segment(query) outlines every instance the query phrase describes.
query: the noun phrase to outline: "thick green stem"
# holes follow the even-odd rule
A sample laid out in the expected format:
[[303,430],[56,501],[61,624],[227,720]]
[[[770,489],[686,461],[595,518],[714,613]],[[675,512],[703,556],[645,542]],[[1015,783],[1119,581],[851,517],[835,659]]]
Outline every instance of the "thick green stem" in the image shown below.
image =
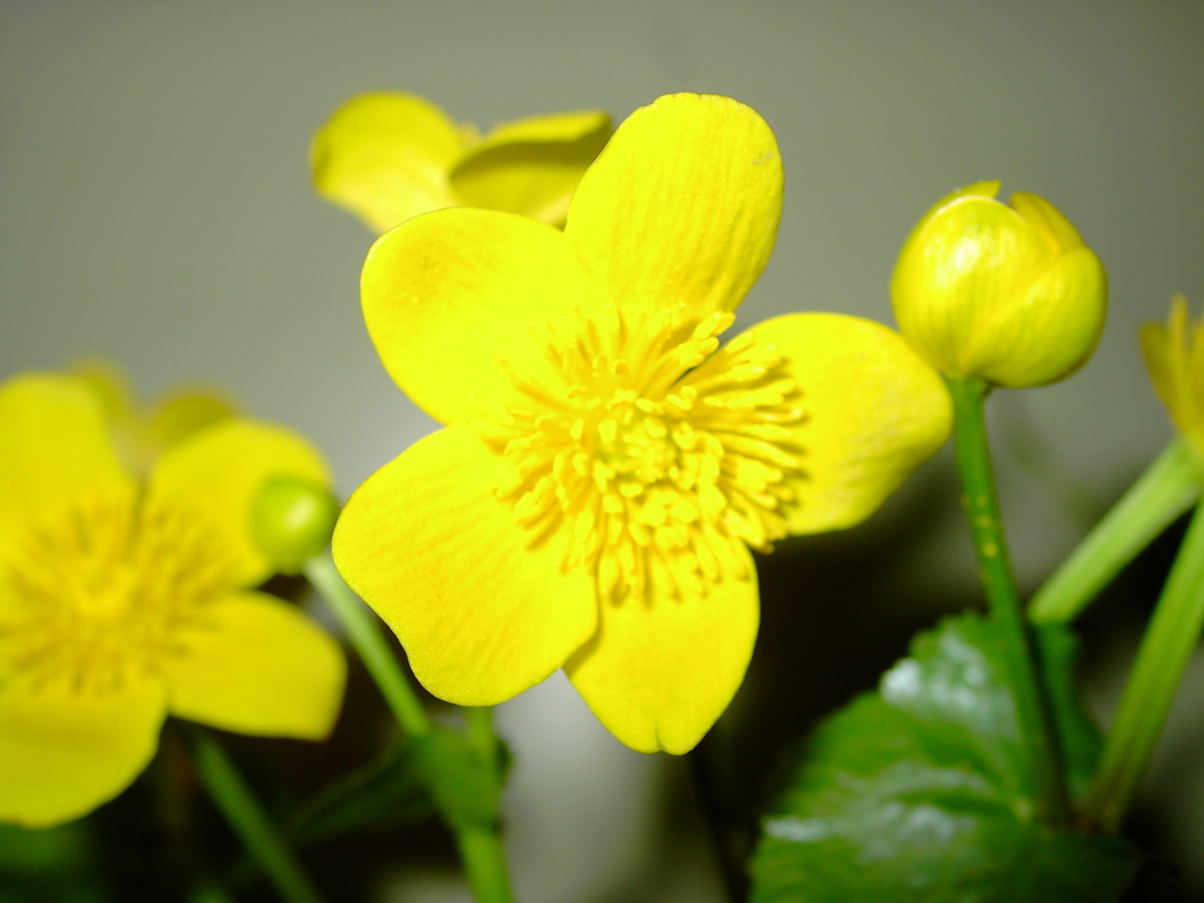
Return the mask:
[[1201,494],[1201,463],[1198,454],[1187,439],[1178,438],[1167,447],[1034,596],[1028,612],[1034,622],[1068,622],[1078,615],[1108,582],[1175,519],[1188,509]]
[[1008,680],[1039,795],[1040,817],[1055,827],[1070,824],[1070,805],[1050,700],[1040,673],[1035,640],[1020,607],[998,505],[983,415],[983,404],[989,388],[984,381],[949,377],[948,382],[954,404],[954,434],[956,458],[963,491],[963,501],[992,618],[1001,627]]
[[1161,595],[1108,735],[1100,768],[1084,806],[1083,819],[1089,828],[1115,833],[1143,779],[1186,666],[1204,627],[1204,504],[1196,510]]
[[[412,737],[424,737],[432,732],[432,722],[413,691],[383,633],[375,615],[343,581],[328,555],[311,558],[303,570],[309,580],[328,601],[347,633],[348,639],[378,687],[402,729]],[[444,813],[456,839],[470,884],[478,903],[514,903],[499,829],[456,824],[450,813]],[[490,708],[466,708],[465,712],[470,739],[482,753],[483,767],[497,768],[497,738],[492,729]]]
[[290,903],[320,903],[321,897],[294,857],[290,848],[273,825],[218,741],[205,730],[198,728],[192,732],[196,771],[207,791],[250,853],[270,880],[282,899]]
[[311,558],[304,567],[306,577],[328,602],[346,631],[348,640],[367,669],[402,729],[411,736],[423,736],[431,732],[431,721],[398,664],[396,657],[379,626],[378,618],[345,583],[328,555]]

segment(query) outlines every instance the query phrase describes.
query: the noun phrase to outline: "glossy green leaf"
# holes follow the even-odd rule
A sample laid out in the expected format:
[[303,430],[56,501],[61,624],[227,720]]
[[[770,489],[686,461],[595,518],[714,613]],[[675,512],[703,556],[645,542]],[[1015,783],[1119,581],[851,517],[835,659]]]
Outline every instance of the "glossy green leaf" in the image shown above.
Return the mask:
[[[1139,859],[1127,842],[1049,829],[1033,819],[1035,791],[1026,763],[1010,695],[1002,679],[994,626],[972,614],[951,620],[914,638],[910,655],[884,674],[878,691],[862,696],[821,725],[806,748],[791,785],[763,825],[764,833],[752,864],[754,903],[882,901],[897,903],[1104,903],[1117,898],[1133,878]],[[1100,755],[1099,737],[1076,700],[1073,681],[1074,638],[1064,628],[1042,629],[1039,639],[1072,789],[1080,794]]]

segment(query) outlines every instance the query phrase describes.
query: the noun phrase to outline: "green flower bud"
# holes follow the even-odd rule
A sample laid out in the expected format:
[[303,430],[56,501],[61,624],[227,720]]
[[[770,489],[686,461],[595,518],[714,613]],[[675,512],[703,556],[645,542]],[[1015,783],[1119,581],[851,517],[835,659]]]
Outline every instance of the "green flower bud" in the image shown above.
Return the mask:
[[984,181],[962,189],[941,200],[915,227],[900,253],[891,284],[894,311],[902,334],[934,366],[949,376],[983,379],[991,383],[1014,388],[1044,385],[1067,377],[1087,361],[1100,339],[1106,315],[1107,277],[1099,258],[1084,245],[1077,231],[1048,201],[1031,194],[1014,194],[1010,207],[994,199],[1000,183]]
[[307,560],[323,552],[329,544],[339,512],[339,505],[326,488],[310,481],[279,475],[270,479],[264,484],[253,505],[251,526],[253,538],[259,550],[280,573],[299,573]]

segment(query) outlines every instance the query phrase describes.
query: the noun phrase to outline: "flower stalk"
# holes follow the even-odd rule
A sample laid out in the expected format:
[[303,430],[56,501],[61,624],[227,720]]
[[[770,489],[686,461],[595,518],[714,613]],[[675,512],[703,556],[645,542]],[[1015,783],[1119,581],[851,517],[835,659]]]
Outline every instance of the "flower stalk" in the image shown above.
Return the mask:
[[991,616],[1001,627],[1004,640],[1004,655],[1022,737],[1031,759],[1031,768],[1039,794],[1040,816],[1050,826],[1067,826],[1070,821],[1070,803],[1049,696],[1040,675],[1035,639],[1021,609],[1001,519],[985,428],[983,405],[989,386],[984,380],[946,377],[954,404],[954,435],[956,459],[963,490],[963,505],[967,516]]
[[1198,499],[1201,493],[1201,471],[1198,455],[1187,438],[1179,437],[1167,447],[1033,597],[1028,616],[1035,622],[1068,622],[1074,619],[1112,578],[1157,536]]
[[429,734],[432,728],[430,719],[399,667],[374,615],[340,577],[328,553],[312,557],[304,566],[304,575],[325,598],[346,631],[348,640],[367,669],[401,728],[410,736],[419,737]]
[[287,903],[320,903],[321,897],[291,851],[218,741],[207,731],[196,727],[191,733],[197,774],[212,799],[282,898]]
[[1200,505],[1193,516],[1142,644],[1107,739],[1100,769],[1084,805],[1083,822],[1089,828],[1112,834],[1117,830],[1145,774],[1185,668],[1204,627],[1204,505]]
[[[411,737],[422,738],[432,734],[433,723],[401,670],[374,615],[342,579],[328,553],[310,559],[304,567],[304,573],[311,583],[327,600],[346,632],[349,641],[377,685],[400,727]],[[457,823],[453,813],[445,812],[445,821],[453,832],[469,882],[478,903],[514,903],[499,829],[495,826],[487,827]],[[496,767],[498,742],[491,723],[491,710],[487,707],[465,707],[470,741],[478,748],[487,767]]]

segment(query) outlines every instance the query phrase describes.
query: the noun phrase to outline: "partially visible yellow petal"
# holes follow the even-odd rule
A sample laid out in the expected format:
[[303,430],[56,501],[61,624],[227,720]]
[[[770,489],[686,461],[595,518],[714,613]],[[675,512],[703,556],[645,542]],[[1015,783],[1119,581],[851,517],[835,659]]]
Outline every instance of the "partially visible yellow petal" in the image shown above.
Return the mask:
[[764,120],[752,109],[729,98],[711,95],[676,94],[663,97],[627,118],[581,182],[571,204],[565,233],[578,249],[582,259],[624,311],[637,311],[683,303],[700,316],[718,310],[734,310],[765,267],[774,245],[782,202],[782,165],[775,138]]
[[1200,452],[1204,455],[1204,318],[1193,322],[1185,295],[1175,294],[1167,324],[1147,323],[1141,328],[1140,341],[1145,362],[1156,392],[1169,412],[1172,421],[1179,432],[1191,439]]
[[107,359],[90,357],[78,360],[68,367],[69,374],[82,380],[93,390],[101,404],[107,419],[112,423],[121,423],[133,415],[134,401],[135,395],[125,374],[122,370]]
[[750,329],[760,344],[776,344],[788,358],[787,370],[800,388],[805,421],[791,427],[804,451],[804,477],[787,480],[797,498],[785,508],[788,529],[793,535],[848,528],[870,516],[914,468],[935,453],[950,436],[952,417],[951,402],[943,380],[898,333],[873,321],[839,314],[803,313],[774,318]]
[[[1090,359],[1102,335],[1106,319],[1107,277],[1101,262],[1092,250],[1080,245],[1059,258],[1027,288],[1016,304],[1000,308],[982,322],[981,335],[994,337],[992,341],[980,340],[967,358],[970,366],[998,385],[1014,387],[1046,384],[1071,375]],[[1034,340],[1034,336],[1057,338],[1054,342]]]
[[117,459],[98,399],[84,383],[73,377],[37,373],[17,376],[0,386],[0,545],[30,519],[38,519],[59,506],[78,501],[83,494],[126,488],[131,482]]
[[313,180],[318,193],[361,217],[371,229],[380,233],[418,214],[456,203],[449,189],[448,173],[465,148],[462,132],[438,107],[415,95],[403,93],[379,93],[357,96],[339,108],[316,134],[309,153]]
[[594,312],[600,304],[562,233],[545,224],[503,212],[471,209],[441,210],[411,221],[381,237],[369,251],[361,279],[362,304],[367,328],[385,366],[398,385],[433,418],[445,423],[474,419],[493,406],[529,402],[510,373],[552,392],[567,390],[562,376],[546,354],[548,326],[568,336],[582,329],[578,309]]
[[566,664],[566,673],[599,719],[619,740],[639,751],[684,754],[694,747],[727,707],[743,679],[753,648],[760,618],[755,566],[748,551],[740,550],[746,561],[747,579],[725,576],[721,582],[709,585],[706,595],[679,599],[655,595],[648,603],[628,597],[620,604],[603,603],[598,633]]
[[157,463],[149,478],[149,492],[153,498],[192,512],[219,541],[222,554],[230,559],[237,585],[250,586],[268,577],[272,568],[254,545],[251,533],[251,506],[260,488],[272,476],[290,476],[325,486],[330,484],[329,471],[319,452],[299,434],[275,425],[239,418],[220,423],[167,450]]
[[496,127],[451,170],[451,185],[456,198],[464,205],[503,210],[521,214],[555,225],[563,224],[572,194],[585,171],[601,151],[611,133],[610,117],[599,110],[532,117]]
[[169,710],[173,715],[244,734],[322,739],[331,731],[340,709],[345,681],[345,660],[337,643],[314,622],[294,606],[262,593],[246,592],[219,599],[203,610],[196,621],[176,633],[177,654],[165,666]]
[[403,644],[416,678],[434,695],[462,706],[492,705],[512,697],[547,678],[594,632],[597,617],[593,576],[580,566],[564,572],[559,562],[566,550],[555,535],[537,544],[516,521],[511,503],[497,498],[499,458],[466,426],[453,426],[426,437],[368,479],[349,499],[336,528],[333,542],[334,560],[345,580],[389,624]]
[[13,821],[29,827],[45,827],[80,817],[119,794],[141,773],[156,752],[159,731],[166,710],[162,681],[146,679],[134,680],[128,676],[123,685],[103,692],[88,688],[78,692],[66,680],[37,684],[18,676],[0,680],[0,821]]
[[1063,253],[1083,247],[1084,243],[1079,233],[1060,211],[1045,199],[1035,194],[1022,192],[1012,195],[1009,205],[1043,236],[1047,243]]
[[198,432],[235,416],[238,412],[238,406],[216,390],[181,388],[166,395],[153,405],[145,425],[146,440],[152,460],[169,447],[185,440]]

